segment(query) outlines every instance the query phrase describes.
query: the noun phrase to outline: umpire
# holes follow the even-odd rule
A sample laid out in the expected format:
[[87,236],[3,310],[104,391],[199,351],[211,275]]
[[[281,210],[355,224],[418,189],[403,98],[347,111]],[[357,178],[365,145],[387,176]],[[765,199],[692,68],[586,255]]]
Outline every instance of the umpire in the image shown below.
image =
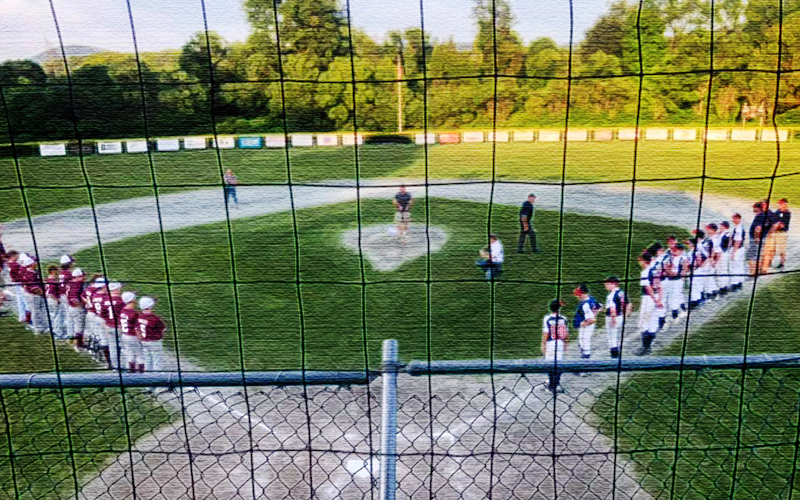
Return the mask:
[[520,225],[520,232],[517,253],[524,253],[524,249],[526,237],[530,237],[530,245],[532,253],[540,253],[537,243],[536,233],[533,228],[533,219],[535,210],[534,205],[536,197],[533,193],[528,195],[527,200],[523,203],[519,213]]

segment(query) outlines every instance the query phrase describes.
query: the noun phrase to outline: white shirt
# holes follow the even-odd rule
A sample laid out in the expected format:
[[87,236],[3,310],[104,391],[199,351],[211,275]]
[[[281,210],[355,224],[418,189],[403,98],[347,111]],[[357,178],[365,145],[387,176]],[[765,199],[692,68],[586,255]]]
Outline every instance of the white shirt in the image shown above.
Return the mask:
[[723,251],[721,245],[722,234],[721,233],[717,233],[710,238],[712,243],[712,253],[716,254],[720,253],[720,255]]
[[585,301],[581,307],[583,313],[584,319],[585,320],[592,320],[596,318],[595,314],[591,307],[590,306],[588,301]]
[[734,225],[732,232],[732,239],[735,243],[736,241],[743,242],[744,240],[744,229],[742,224],[736,224],[738,225]]
[[617,306],[614,300],[614,297],[619,290],[620,301],[624,308],[625,301],[625,297],[624,292],[617,287],[616,287],[608,294],[605,306],[606,310],[617,316],[621,315],[622,311],[617,311]]
[[640,287],[652,286],[650,279],[650,272],[653,266],[652,263],[646,267],[641,271],[640,278]]
[[502,264],[504,260],[504,252],[502,244],[498,239],[490,244],[490,259],[492,263]]

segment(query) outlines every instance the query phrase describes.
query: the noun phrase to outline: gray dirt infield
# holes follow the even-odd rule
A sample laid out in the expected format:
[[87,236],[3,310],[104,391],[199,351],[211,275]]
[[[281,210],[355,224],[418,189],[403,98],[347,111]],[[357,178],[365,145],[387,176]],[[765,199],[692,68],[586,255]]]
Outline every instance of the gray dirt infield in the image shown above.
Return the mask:
[[[180,420],[136,441],[133,454],[125,453],[107,463],[102,473],[82,487],[81,499],[132,498],[131,471],[136,480],[137,498],[254,498],[310,497],[325,498],[369,498],[378,467],[368,462],[370,447],[378,451],[380,382],[369,386],[345,389],[309,387],[307,401],[299,389],[249,388],[249,413],[240,389],[183,388],[183,405],[176,392],[157,396],[164,405],[185,412],[187,427]],[[398,477],[401,497],[428,498],[430,486],[437,498],[486,498],[490,480],[494,498],[579,497],[587,492],[591,498],[648,498],[630,461],[613,456],[613,439],[597,432],[590,409],[598,394],[618,381],[616,374],[599,374],[584,378],[565,374],[563,382],[568,394],[552,395],[533,389],[544,377],[494,376],[495,398],[488,376],[435,377],[430,385],[427,377],[400,376],[399,452]],[[226,216],[221,190],[204,190],[160,196],[161,223],[151,197],[97,206],[99,232],[104,243],[159,231],[223,221]],[[607,186],[567,186],[561,199],[561,186],[498,184],[482,184],[430,185],[428,195],[435,197],[517,205],[532,189],[537,194],[537,207],[626,219],[631,216],[631,191]],[[32,219],[40,257],[44,260],[97,245],[97,239],[90,209],[82,208]],[[633,213],[634,220],[693,228],[697,223],[699,202],[692,194],[637,188]],[[297,209],[364,198],[391,198],[395,188],[361,186],[360,191],[353,187],[295,187],[292,195]],[[239,207],[229,211],[232,219],[291,210],[287,187],[241,187]],[[703,200],[702,221],[718,221],[735,209],[747,214],[747,201],[706,195]],[[27,220],[3,224],[6,248],[32,250],[32,240]],[[692,330],[738,300],[712,303],[690,316]],[[663,347],[686,332],[685,320],[660,333],[654,348]],[[605,355],[604,336],[598,332],[593,339],[593,351]],[[629,334],[622,353],[627,356],[636,345],[635,335]],[[417,198],[425,195],[422,187],[408,188]],[[187,360],[182,360],[182,369],[201,369]],[[493,426],[496,430],[495,454],[490,448]],[[176,369],[176,359],[170,358],[164,369]],[[774,277],[759,278],[760,287]],[[518,449],[527,455],[509,455]],[[432,409],[435,421],[427,420]],[[490,459],[494,477],[489,477]]]

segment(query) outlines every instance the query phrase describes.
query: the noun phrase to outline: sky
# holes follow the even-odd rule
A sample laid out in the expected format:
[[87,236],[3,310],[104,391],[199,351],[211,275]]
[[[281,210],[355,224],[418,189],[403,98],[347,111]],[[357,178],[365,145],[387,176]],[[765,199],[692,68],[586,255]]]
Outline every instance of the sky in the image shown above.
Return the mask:
[[[52,0],[64,45],[86,45],[112,51],[133,52],[131,25],[125,0]],[[201,0],[130,0],[134,26],[140,51],[155,51],[180,48],[193,34],[203,29],[203,12]],[[49,0],[0,0],[0,61],[26,58],[58,46],[59,41]],[[546,36],[565,46],[570,41],[569,0],[509,0],[516,20],[515,29],[526,43],[538,37]],[[364,30],[376,40],[382,40],[386,32],[420,26],[420,0],[350,0],[350,9],[353,26]],[[425,31],[435,39],[444,40],[451,37],[457,42],[473,42],[476,30],[471,13],[473,0],[424,0]],[[245,40],[250,30],[240,0],[204,0],[209,29],[219,33],[229,42]],[[572,0],[574,17],[574,42],[579,41],[585,32],[608,8],[608,0]]]

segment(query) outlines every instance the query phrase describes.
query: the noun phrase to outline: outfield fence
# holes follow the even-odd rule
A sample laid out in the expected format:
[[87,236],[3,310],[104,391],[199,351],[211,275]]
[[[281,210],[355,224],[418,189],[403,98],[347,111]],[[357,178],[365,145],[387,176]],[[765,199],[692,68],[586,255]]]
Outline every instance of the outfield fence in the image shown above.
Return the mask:
[[[4,438],[0,444],[1,496],[15,498],[449,498],[791,498],[798,488],[796,476],[800,399],[800,354],[734,356],[654,357],[642,359],[566,360],[558,363],[530,360],[399,362],[396,341],[385,341],[383,370],[347,372],[196,372],[136,374],[76,373],[0,376]],[[564,393],[551,393],[540,384],[553,371],[563,373]],[[772,412],[793,407],[793,422],[773,421]],[[79,435],[92,435],[92,439],[75,446]],[[22,420],[12,419],[16,409],[24,409]]]

